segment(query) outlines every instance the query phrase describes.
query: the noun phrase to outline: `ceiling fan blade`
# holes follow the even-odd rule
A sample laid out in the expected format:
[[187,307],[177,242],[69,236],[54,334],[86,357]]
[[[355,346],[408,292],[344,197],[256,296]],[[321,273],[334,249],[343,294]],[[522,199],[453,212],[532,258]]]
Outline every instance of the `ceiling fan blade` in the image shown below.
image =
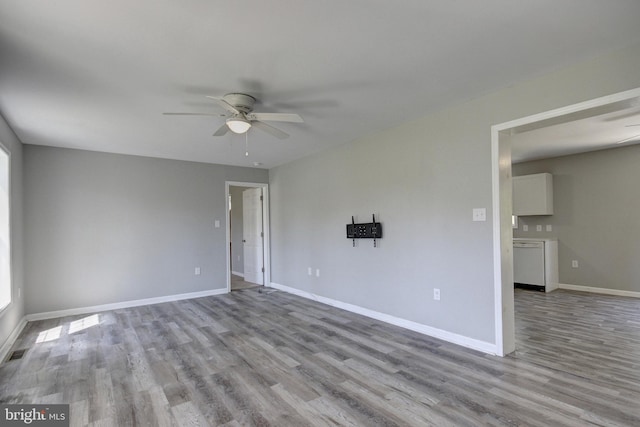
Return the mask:
[[304,123],[303,119],[300,115],[292,113],[252,113],[247,115],[247,118],[255,120],[268,121],[288,122],[299,123]]
[[625,142],[628,142],[638,140],[636,139],[640,138],[640,133],[637,135],[635,135],[631,137],[623,139],[615,143],[617,144],[621,144]]
[[241,114],[241,112],[236,108],[232,105],[225,101],[224,99],[218,98],[211,96],[205,96],[208,98],[212,99],[217,102],[220,106],[231,112],[235,114]]
[[289,134],[286,133],[272,126],[260,121],[255,120],[251,122],[252,126],[254,126],[280,139],[285,139],[289,137]]
[[193,113],[173,112],[164,112],[161,114],[166,115],[190,115],[207,116],[211,116],[222,117],[226,116],[224,114],[206,113]]
[[639,138],[640,138],[640,134],[638,134],[631,137],[626,138],[616,142],[616,144],[621,144],[627,142],[633,141]]
[[221,136],[225,135],[228,131],[229,129],[226,123],[225,123],[212,135],[215,136]]

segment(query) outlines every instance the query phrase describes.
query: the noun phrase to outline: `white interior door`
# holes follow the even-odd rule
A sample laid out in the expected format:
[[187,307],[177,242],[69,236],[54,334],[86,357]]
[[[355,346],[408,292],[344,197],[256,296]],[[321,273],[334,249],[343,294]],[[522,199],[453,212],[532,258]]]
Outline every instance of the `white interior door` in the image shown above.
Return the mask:
[[260,285],[264,285],[263,262],[263,240],[262,217],[262,188],[252,188],[243,191],[243,234],[244,276],[244,281],[255,283]]

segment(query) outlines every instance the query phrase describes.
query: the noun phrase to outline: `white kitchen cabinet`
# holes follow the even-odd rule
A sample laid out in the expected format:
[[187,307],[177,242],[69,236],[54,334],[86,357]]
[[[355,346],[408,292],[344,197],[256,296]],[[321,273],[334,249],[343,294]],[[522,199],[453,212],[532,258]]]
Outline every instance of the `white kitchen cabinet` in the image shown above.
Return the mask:
[[513,215],[519,216],[540,215],[553,215],[553,178],[551,174],[547,173],[540,173],[538,174],[526,175],[513,177]]

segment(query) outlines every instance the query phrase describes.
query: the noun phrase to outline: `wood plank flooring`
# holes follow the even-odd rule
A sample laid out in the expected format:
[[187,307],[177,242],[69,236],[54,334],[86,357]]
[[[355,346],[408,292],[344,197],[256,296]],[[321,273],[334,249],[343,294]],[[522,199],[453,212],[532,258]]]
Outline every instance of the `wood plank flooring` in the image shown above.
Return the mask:
[[232,274],[231,277],[231,290],[233,291],[254,288],[259,287],[263,285],[260,285],[255,283],[244,281],[243,277]]
[[493,357],[282,292],[261,288],[243,290],[224,295],[29,323],[13,348],[29,348],[23,359],[0,365],[0,401],[8,403],[70,403],[72,425],[113,426],[451,426],[640,426],[640,300],[563,291],[547,294],[516,289],[518,352],[506,358]]

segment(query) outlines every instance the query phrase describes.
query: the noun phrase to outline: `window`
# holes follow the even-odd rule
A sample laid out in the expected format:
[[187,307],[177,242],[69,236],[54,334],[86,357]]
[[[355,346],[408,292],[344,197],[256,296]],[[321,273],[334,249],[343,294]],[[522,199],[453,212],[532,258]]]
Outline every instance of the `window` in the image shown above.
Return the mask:
[[9,223],[10,213],[10,201],[9,156],[8,152],[0,144],[0,311],[11,303],[12,295],[11,277],[10,240],[10,227]]

